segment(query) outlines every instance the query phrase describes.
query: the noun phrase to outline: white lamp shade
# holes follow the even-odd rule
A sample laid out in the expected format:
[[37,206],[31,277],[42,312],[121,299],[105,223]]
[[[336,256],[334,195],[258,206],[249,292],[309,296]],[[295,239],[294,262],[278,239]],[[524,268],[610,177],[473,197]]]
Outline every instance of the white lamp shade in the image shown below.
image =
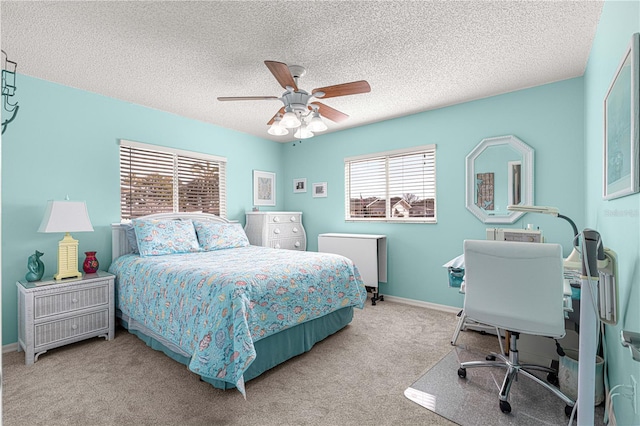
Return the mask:
[[57,201],[49,200],[47,204],[44,216],[39,228],[38,232],[46,233],[75,232],[90,232],[94,231],[88,215],[87,208],[85,202],[79,201]]
[[321,117],[317,114],[315,114],[307,126],[307,129],[313,132],[321,132],[327,130],[327,125],[322,121]]
[[309,138],[314,136],[314,134],[309,130],[308,129],[306,125],[302,125],[295,133],[293,137],[303,139]]
[[294,128],[300,126],[301,122],[300,121],[294,112],[290,111],[285,113],[280,123],[281,126],[287,128]]
[[268,129],[268,133],[272,135],[279,136],[288,135],[289,131],[281,125],[281,120],[280,118],[276,118],[273,123]]

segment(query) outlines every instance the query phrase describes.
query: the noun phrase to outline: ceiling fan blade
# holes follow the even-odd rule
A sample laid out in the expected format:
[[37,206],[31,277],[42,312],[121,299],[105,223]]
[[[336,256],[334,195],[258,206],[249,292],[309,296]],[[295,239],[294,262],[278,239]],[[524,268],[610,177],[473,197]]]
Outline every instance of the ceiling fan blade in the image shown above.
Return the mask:
[[346,120],[349,116],[337,110],[319,102],[312,102],[311,105],[317,106],[319,111],[320,115],[337,123]]
[[278,100],[279,98],[280,97],[272,96],[246,96],[242,97],[218,97],[217,100],[222,101],[237,101],[258,100]]
[[278,114],[284,115],[285,109],[285,107],[282,107],[269,121],[267,124],[268,125],[272,125],[276,118]]
[[322,99],[363,93],[367,93],[371,91],[370,85],[364,80],[362,80],[353,82],[313,89],[312,94],[314,94],[317,92],[324,92],[324,96],[322,96]]
[[284,63],[275,61],[264,61],[265,64],[274,76],[280,85],[286,90],[288,86],[293,87],[295,91],[299,90],[288,66]]

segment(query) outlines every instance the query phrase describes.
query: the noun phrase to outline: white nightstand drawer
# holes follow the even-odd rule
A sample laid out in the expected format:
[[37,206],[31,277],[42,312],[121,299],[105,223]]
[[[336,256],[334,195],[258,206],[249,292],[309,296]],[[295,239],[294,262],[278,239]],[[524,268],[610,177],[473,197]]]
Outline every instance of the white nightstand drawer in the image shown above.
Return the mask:
[[49,316],[67,312],[71,312],[89,307],[102,305],[109,303],[109,281],[105,280],[98,283],[94,283],[91,287],[85,288],[79,288],[71,291],[67,291],[48,294],[36,295],[34,298],[34,319],[38,319]]
[[39,324],[35,326],[34,344],[35,348],[52,343],[61,341],[88,333],[104,330],[106,332],[109,328],[109,307],[101,311],[93,312],[87,314],[74,317],[66,318],[56,321]]

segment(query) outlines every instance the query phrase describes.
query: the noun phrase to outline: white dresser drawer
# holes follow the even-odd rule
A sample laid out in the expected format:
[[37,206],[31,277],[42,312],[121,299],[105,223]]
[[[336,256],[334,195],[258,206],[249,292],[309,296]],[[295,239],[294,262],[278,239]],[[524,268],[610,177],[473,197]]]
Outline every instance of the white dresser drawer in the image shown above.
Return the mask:
[[34,319],[38,319],[62,313],[74,311],[94,306],[104,305],[109,303],[109,281],[105,280],[87,288],[79,288],[69,291],[38,295],[34,296]]
[[288,214],[284,213],[286,214],[272,214],[268,215],[269,219],[269,222],[274,223],[300,223],[300,215],[297,213]]
[[35,326],[34,343],[35,348],[50,344],[59,342],[89,333],[103,331],[107,331],[109,327],[109,311],[108,307],[103,310],[73,317],[65,318],[60,320],[42,323]]
[[269,224],[268,229],[271,234],[272,234],[272,238],[284,238],[293,237],[298,235],[302,235],[302,229],[299,223],[282,223],[278,224]]
[[279,212],[247,212],[245,231],[249,240],[250,244],[255,245],[283,249],[299,250],[303,251],[306,250],[306,233],[302,221],[302,212],[293,212],[281,211]]
[[303,251],[305,250],[304,241],[298,238],[285,238],[281,239],[275,239],[270,241],[269,247],[279,249],[298,250]]

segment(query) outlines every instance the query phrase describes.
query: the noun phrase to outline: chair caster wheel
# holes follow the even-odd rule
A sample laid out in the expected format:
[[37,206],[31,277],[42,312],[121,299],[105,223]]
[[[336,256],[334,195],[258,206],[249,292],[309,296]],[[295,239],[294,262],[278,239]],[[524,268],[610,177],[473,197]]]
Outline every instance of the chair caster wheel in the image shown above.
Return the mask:
[[382,295],[380,295],[379,298],[380,301],[384,301],[384,296]]
[[510,413],[511,411],[511,407],[508,401],[501,401],[499,402],[500,410],[504,413]]
[[559,381],[557,375],[554,373],[548,373],[547,378],[547,380],[548,382],[556,387],[559,387]]
[[568,405],[565,405],[565,409],[564,410],[566,417],[570,417],[573,410],[573,407]]
[[496,359],[495,355],[488,355],[484,358],[488,361],[495,361]]
[[458,371],[458,376],[461,378],[466,378],[467,373],[465,368],[459,368]]

